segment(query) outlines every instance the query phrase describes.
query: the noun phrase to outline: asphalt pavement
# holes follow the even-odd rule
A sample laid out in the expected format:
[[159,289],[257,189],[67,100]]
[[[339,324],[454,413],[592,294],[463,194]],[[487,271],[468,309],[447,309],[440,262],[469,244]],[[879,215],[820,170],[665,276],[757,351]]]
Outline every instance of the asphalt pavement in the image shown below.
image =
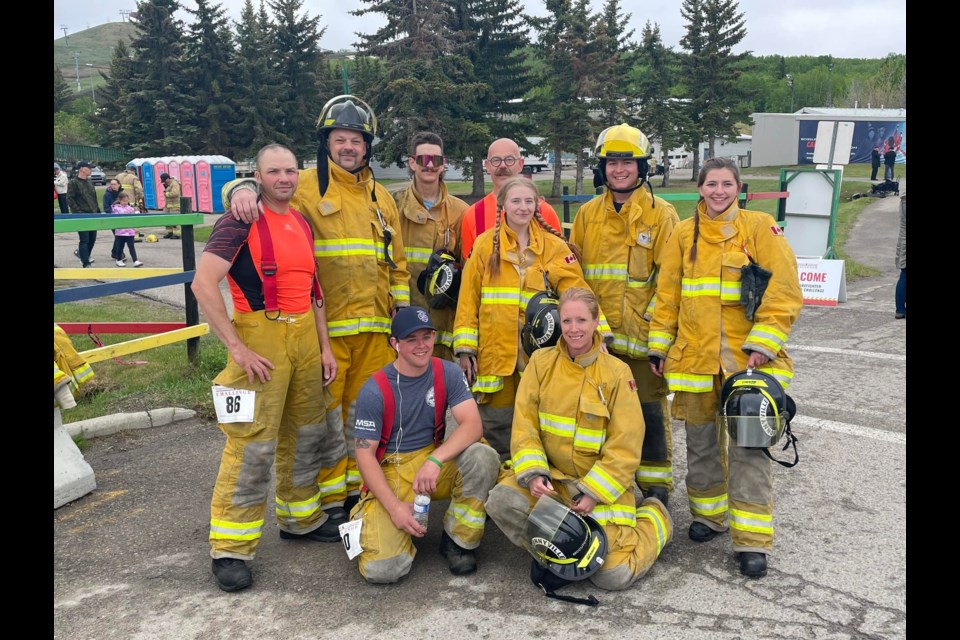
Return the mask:
[[[396,586],[367,585],[340,545],[280,540],[270,514],[253,568],[254,586],[235,595],[220,592],[211,573],[208,548],[209,504],[224,439],[215,424],[196,418],[93,438],[83,455],[96,474],[97,490],[54,511],[54,637],[73,640],[93,639],[362,638],[495,638],[580,640],[584,637],[685,639],[784,638],[906,639],[906,320],[894,320],[895,255],[899,197],[875,200],[862,212],[845,248],[852,259],[881,270],[878,276],[847,282],[847,301],[835,307],[805,306],[791,336],[789,347],[797,368],[791,391],[799,409],[792,426],[799,440],[800,463],[791,470],[774,465],[776,537],[768,575],[758,580],[741,577],[726,534],[699,545],[685,535],[691,519],[685,501],[685,437],[681,427],[674,430],[675,490],[669,503],[676,534],[650,572],[629,590],[607,593],[582,582],[565,588],[564,593],[598,597],[597,609],[547,599],[529,580],[529,555],[512,546],[491,521],[478,552],[479,572],[469,577],[453,577],[437,552],[446,500],[434,503],[428,535],[417,543],[419,554],[410,575]],[[163,239],[155,245],[137,244],[146,265],[179,264],[179,244]],[[59,234],[54,239],[55,266],[75,266],[76,234]],[[183,303],[182,285],[144,293],[174,305]],[[109,249],[105,241],[94,249],[98,267]]]

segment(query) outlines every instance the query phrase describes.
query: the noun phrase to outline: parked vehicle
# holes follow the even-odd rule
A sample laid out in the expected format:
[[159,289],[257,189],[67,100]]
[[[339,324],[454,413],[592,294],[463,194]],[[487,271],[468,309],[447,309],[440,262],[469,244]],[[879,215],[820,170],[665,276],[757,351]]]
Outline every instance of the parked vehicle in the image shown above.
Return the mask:
[[90,179],[95,186],[106,185],[107,181],[104,171],[98,166],[93,166],[91,170]]

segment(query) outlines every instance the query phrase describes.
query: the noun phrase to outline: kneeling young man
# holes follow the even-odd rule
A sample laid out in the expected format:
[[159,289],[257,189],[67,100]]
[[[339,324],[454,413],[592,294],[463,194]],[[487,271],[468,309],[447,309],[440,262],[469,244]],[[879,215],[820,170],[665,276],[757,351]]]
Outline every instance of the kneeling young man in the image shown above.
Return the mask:
[[[447,558],[451,572],[456,575],[472,574],[477,568],[474,552],[483,534],[486,517],[484,503],[499,474],[499,457],[494,449],[481,441],[482,427],[478,408],[458,364],[432,357],[437,333],[426,310],[416,306],[399,309],[392,322],[390,342],[399,357],[365,382],[357,399],[354,433],[357,463],[364,485],[360,500],[350,515],[352,520],[363,519],[360,540],[359,571],[369,583],[393,583],[408,574],[417,551],[410,537],[424,538],[426,531],[413,516],[413,501],[416,494],[430,495],[433,500],[451,498],[444,517],[440,553]],[[458,426],[444,437],[444,413],[448,406]]]

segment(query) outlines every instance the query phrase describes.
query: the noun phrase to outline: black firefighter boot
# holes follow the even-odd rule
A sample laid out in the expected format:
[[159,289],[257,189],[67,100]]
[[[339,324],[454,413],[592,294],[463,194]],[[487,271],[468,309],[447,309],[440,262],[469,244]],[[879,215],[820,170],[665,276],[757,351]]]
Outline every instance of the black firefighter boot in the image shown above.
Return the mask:
[[767,562],[765,554],[757,552],[739,552],[739,556],[740,570],[741,574],[748,577],[757,578],[765,576],[767,572]]

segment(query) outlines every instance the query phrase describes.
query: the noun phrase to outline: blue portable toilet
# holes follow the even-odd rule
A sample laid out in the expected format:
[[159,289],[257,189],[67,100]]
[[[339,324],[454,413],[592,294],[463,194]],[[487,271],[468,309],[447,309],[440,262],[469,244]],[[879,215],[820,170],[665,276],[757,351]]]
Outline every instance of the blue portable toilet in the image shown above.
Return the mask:
[[158,206],[157,185],[159,178],[154,166],[154,162],[157,158],[142,158],[140,167],[141,181],[143,185],[145,206],[148,210],[156,210],[162,207]]
[[236,163],[223,155],[209,156],[211,179],[211,187],[213,199],[213,207],[211,212],[216,213],[221,213],[225,211],[225,207],[222,198],[222,189],[224,185],[236,179]]

